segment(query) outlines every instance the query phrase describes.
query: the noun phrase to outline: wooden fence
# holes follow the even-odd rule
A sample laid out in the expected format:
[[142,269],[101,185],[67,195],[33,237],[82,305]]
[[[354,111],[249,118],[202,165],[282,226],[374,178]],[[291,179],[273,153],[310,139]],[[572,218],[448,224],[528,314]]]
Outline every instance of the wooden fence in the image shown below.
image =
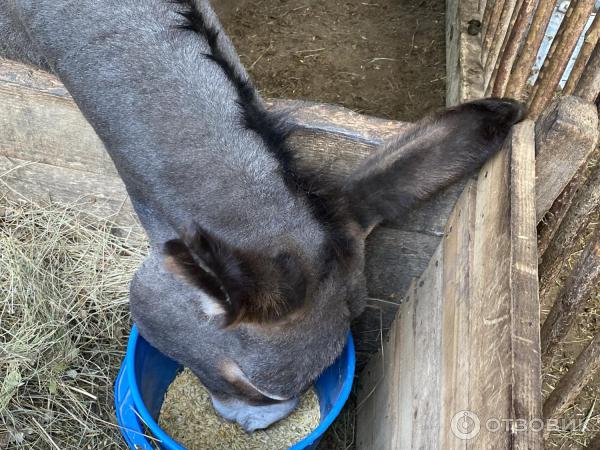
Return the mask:
[[[598,157],[598,99],[600,92],[600,13],[590,22],[594,7],[594,0],[572,0],[534,82],[536,59],[548,33],[557,2],[541,0],[449,0],[447,4],[447,103],[452,104],[487,95],[508,96],[524,101],[529,106],[529,120],[517,126],[504,152],[485,166],[476,181],[469,182],[447,223],[445,235],[426,271],[409,289],[379,354],[372,359],[362,374],[358,400],[357,443],[358,449],[480,449],[543,449],[548,420],[560,417],[600,367],[600,336],[593,337],[544,402],[541,393],[541,366],[564,338],[593,291],[600,285],[600,231],[594,232],[560,290],[549,288],[566,269],[565,263],[581,233],[589,227],[591,214],[600,210],[600,166],[592,164]],[[538,263],[541,301],[554,306],[541,326],[538,290]],[[600,449],[600,435],[588,447]],[[568,66],[578,48],[573,67]]]

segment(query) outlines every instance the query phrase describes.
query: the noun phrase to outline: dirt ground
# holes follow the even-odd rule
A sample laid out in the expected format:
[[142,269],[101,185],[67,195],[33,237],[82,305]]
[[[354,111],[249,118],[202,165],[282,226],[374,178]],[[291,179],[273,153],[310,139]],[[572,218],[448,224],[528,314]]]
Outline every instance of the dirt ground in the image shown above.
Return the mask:
[[248,4],[226,17],[225,26],[256,83],[265,97],[299,99],[339,104],[365,114],[400,120],[412,121],[444,105],[445,91],[445,46],[444,23],[445,4],[443,0],[257,0]]

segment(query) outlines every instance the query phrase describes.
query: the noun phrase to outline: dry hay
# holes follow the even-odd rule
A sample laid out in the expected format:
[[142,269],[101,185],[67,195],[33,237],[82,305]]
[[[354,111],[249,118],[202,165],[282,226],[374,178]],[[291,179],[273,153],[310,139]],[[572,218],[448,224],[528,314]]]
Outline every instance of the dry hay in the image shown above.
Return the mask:
[[185,369],[176,378],[167,391],[159,418],[160,426],[189,450],[203,450],[209,448],[215,450],[280,450],[288,448],[302,439],[318,426],[320,417],[318,397],[312,389],[303,396],[297,409],[289,416],[265,430],[259,430],[250,434],[246,433],[237,424],[228,422],[216,415],[212,406],[209,394],[197,378],[189,369]]
[[130,326],[128,312],[128,284],[145,251],[143,241],[114,236],[112,222],[85,215],[71,207],[54,204],[41,205],[26,201],[15,202],[0,197],[0,448],[21,449],[118,449],[126,447],[115,424],[112,386],[124,353],[127,335]]

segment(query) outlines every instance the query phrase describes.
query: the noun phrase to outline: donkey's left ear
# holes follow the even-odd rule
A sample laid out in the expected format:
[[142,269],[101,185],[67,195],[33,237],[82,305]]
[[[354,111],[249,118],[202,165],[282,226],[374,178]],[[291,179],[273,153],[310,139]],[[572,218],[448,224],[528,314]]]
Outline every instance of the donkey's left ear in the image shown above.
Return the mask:
[[436,192],[479,168],[483,163],[500,149],[512,126],[525,117],[525,109],[523,105],[511,99],[490,98],[463,104],[416,123],[404,134],[388,141],[376,152],[365,160],[349,177],[342,191],[351,213],[366,233],[382,221],[400,223],[414,204],[429,197]]

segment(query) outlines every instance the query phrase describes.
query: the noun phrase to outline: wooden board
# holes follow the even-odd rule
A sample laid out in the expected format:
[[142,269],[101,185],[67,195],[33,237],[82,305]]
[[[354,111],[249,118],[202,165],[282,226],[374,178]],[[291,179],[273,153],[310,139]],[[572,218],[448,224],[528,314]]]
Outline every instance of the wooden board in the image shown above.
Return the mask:
[[[539,345],[539,307],[537,295],[537,250],[536,246],[534,132],[533,122],[527,121],[515,127],[507,148],[485,166],[476,182],[470,183],[461,196],[447,224],[445,236],[416,285],[407,295],[408,302],[402,306],[381,352],[367,366],[361,377],[362,383],[358,398],[357,449],[428,448],[459,449],[499,448],[542,448],[542,433],[530,428],[505,427],[507,423],[519,423],[541,418],[541,399]],[[407,361],[414,376],[405,379],[399,376],[401,361]],[[478,422],[479,430],[462,426]],[[406,321],[407,311],[413,311],[412,321]],[[410,438],[398,431],[411,429]],[[405,391],[413,392],[407,402]]]
[[479,0],[448,0],[446,14],[446,70],[447,76],[446,103],[449,107],[465,101],[483,97],[483,68],[481,62],[481,34],[472,35],[467,32],[471,20],[482,20],[482,13],[479,9]]

